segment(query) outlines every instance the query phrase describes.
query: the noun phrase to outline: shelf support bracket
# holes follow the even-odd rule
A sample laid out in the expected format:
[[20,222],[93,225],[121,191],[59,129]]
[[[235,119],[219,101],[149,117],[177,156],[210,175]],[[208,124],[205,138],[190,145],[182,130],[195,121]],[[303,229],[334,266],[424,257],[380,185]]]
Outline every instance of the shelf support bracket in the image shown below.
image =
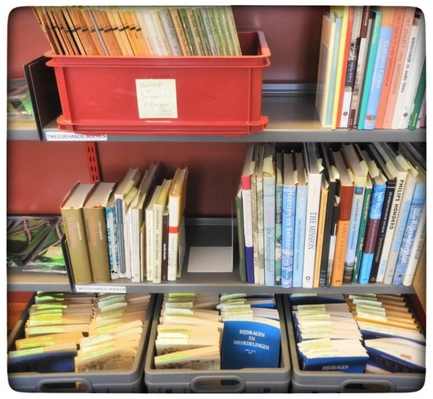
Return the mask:
[[101,180],[100,173],[99,162],[97,152],[96,143],[94,142],[85,142],[86,159],[87,159],[88,170],[90,178],[90,181],[93,183],[98,181]]

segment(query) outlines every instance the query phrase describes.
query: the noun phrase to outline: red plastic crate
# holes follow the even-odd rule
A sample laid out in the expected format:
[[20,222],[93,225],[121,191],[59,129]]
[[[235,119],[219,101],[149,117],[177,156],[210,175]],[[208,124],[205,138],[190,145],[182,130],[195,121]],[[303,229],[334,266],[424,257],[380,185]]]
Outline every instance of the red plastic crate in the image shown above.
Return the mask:
[[[270,52],[263,33],[259,31],[238,32],[243,56],[179,56],[157,57],[75,56],[54,55],[51,51],[45,55],[52,59],[46,64],[54,67],[63,113],[57,120],[60,130],[92,135],[105,134],[128,135],[132,134],[201,135],[243,135],[261,131],[265,128],[268,118],[261,115],[262,82],[263,68],[270,66]],[[164,111],[164,96],[175,98],[177,103],[175,108],[177,115],[166,117],[163,111],[156,117],[140,114],[138,104],[153,102],[151,109]],[[137,92],[136,79],[143,80],[147,85],[171,80],[175,87],[160,93],[153,88],[143,96],[141,89]]]

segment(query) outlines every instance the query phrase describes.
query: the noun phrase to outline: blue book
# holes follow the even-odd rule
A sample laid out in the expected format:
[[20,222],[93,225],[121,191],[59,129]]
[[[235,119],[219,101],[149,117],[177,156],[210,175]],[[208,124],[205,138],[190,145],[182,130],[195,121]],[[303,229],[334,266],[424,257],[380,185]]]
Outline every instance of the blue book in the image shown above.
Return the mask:
[[394,7],[384,7],[382,10],[382,20],[378,40],[375,61],[373,70],[367,104],[365,113],[364,126],[364,130],[374,130],[376,119],[384,77],[389,51],[393,28]]
[[114,197],[112,196],[107,204],[105,208],[106,223],[108,248],[109,258],[110,272],[111,280],[119,279],[119,252],[117,240],[117,231],[116,214],[114,201]]
[[276,182],[275,159],[275,146],[270,144],[266,144],[265,147],[263,171],[263,221],[264,243],[264,255],[265,277],[265,285],[270,286],[275,285],[275,190]]
[[372,14],[373,18],[373,23],[372,27],[371,40],[369,46],[368,56],[366,66],[366,70],[365,74],[360,107],[359,113],[358,124],[357,129],[363,130],[370,90],[373,74],[377,51],[381,24],[382,18],[382,12],[377,10],[373,10]]
[[302,287],[303,268],[304,260],[305,227],[306,223],[306,214],[308,195],[308,187],[306,183],[304,162],[303,160],[303,152],[297,152],[295,156],[296,160],[296,168],[298,179],[296,198],[295,226],[294,247],[293,279],[292,286],[295,287]]
[[406,225],[394,273],[392,284],[395,285],[402,285],[409,259],[414,243],[415,236],[418,228],[420,228],[421,213],[422,214],[426,199],[426,186],[424,176],[419,176],[417,182],[412,200]]
[[333,109],[335,93],[335,89],[337,77],[337,70],[339,54],[339,49],[340,39],[342,27],[342,19],[341,15],[335,15],[335,27],[333,51],[332,55],[331,66],[331,71],[329,89],[328,98],[326,102],[327,103],[326,114],[325,126],[331,126],[332,122]]
[[279,368],[280,360],[281,333],[280,321],[260,318],[262,320],[225,321],[221,345],[221,369],[263,368]]
[[294,170],[294,153],[285,153],[283,163],[284,176],[282,202],[282,256],[282,276],[281,285],[286,288],[292,287],[293,279],[294,244],[295,221],[296,201],[296,196],[297,188],[295,183]]

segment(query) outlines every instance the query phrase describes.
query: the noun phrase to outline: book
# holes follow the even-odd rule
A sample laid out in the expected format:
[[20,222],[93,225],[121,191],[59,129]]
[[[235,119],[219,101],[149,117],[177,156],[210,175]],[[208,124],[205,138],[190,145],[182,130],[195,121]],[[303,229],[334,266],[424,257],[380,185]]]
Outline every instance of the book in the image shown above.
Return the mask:
[[385,199],[387,186],[387,180],[383,173],[374,160],[369,154],[367,150],[361,150],[362,153],[369,167],[369,172],[373,185],[371,199],[371,204],[368,213],[365,237],[358,263],[359,261],[358,273],[354,273],[352,281],[354,283],[358,283],[365,284],[369,282],[371,269],[372,267],[375,247],[379,231],[380,220],[382,215],[382,211]]
[[422,110],[423,104],[425,104],[426,92],[426,60],[424,59],[423,67],[422,69],[420,78],[418,83],[412,108],[411,107],[410,118],[408,128],[410,130],[415,130],[419,121],[420,121],[420,117]]
[[368,175],[367,182],[365,188],[365,192],[363,204],[362,209],[362,213],[359,230],[354,263],[353,271],[350,277],[347,276],[346,282],[358,283],[360,266],[361,266],[362,253],[366,236],[366,233],[368,217],[371,205],[373,187],[372,178]]
[[336,22],[334,12],[324,13],[322,20],[322,26],[320,43],[319,58],[315,104],[321,124],[324,128],[330,126],[330,123],[327,119],[327,106],[331,88],[330,83],[331,83],[332,63],[335,46]]
[[180,21],[182,25],[183,30],[185,34],[186,39],[186,43],[188,46],[191,56],[195,56],[199,55],[199,51],[197,48],[196,43],[194,39],[192,28],[189,22],[186,10],[186,7],[178,7],[177,11],[180,17]]
[[348,51],[348,55],[346,71],[344,83],[344,92],[342,100],[340,100],[341,106],[339,104],[338,127],[347,129],[349,120],[352,96],[353,88],[355,80],[357,62],[360,44],[362,23],[363,23],[364,6],[354,6],[352,27],[350,39],[350,45]]
[[94,190],[83,206],[83,213],[91,268],[92,270],[93,282],[98,283],[106,283],[111,281],[107,231],[106,224],[105,209],[111,194],[115,186],[115,183],[107,182],[96,182]]
[[386,266],[383,282],[386,284],[391,284],[395,270],[401,244],[403,239],[405,228],[408,218],[412,201],[417,183],[417,177],[419,174],[415,167],[400,154],[396,152],[388,145],[386,145],[386,149],[391,157],[394,157],[396,165],[399,171],[407,172],[407,176],[404,191],[401,198],[401,206],[396,223],[394,235],[392,244],[391,244]]
[[305,166],[307,177],[307,196],[308,200],[306,206],[306,218],[304,253],[303,261],[302,284],[302,288],[313,288],[315,259],[317,247],[317,241],[319,214],[322,183],[322,167],[317,152],[317,146],[313,143],[304,143]]
[[234,321],[225,321],[221,346],[221,367],[228,370],[248,368],[278,368],[280,363],[281,331],[280,322],[274,320],[263,318],[256,318],[252,320]]
[[220,370],[221,366],[221,359],[219,347],[218,345],[213,345],[200,348],[191,349],[162,355],[154,357],[155,369],[182,369],[205,370]]
[[275,158],[276,154],[275,145],[269,144],[265,144],[264,150],[263,169],[263,223],[264,255],[264,272],[265,270],[264,281],[264,285],[275,285],[276,280],[275,265],[275,208],[276,197],[275,193],[276,189],[276,171]]
[[319,286],[323,287],[327,286],[327,279],[329,264],[332,268],[333,258],[331,248],[332,246],[331,241],[331,237],[335,238],[336,226],[336,221],[339,215],[333,215],[338,213],[339,202],[337,201],[336,194],[337,182],[334,168],[331,166],[329,154],[329,150],[323,142],[319,144],[320,155],[322,160],[323,170],[323,184],[328,191],[327,196],[325,224],[323,230],[323,236],[322,251],[320,259]]
[[416,92],[422,73],[423,67],[426,57],[426,45],[425,20],[422,13],[421,16],[421,24],[415,51],[413,57],[412,65],[409,79],[407,83],[407,90],[405,96],[398,126],[399,129],[407,129],[409,124],[412,109],[416,94]]
[[422,214],[425,207],[426,195],[426,175],[422,169],[417,169],[418,173],[415,187],[409,210],[409,212],[402,239],[392,281],[392,285],[401,285],[403,281],[411,252],[415,242],[415,236],[418,229],[422,228]]
[[295,160],[297,181],[296,200],[294,244],[293,276],[292,287],[302,287],[303,270],[304,262],[305,227],[306,225],[306,213],[308,197],[308,192],[306,171],[304,163],[304,156],[302,151],[295,152]]
[[239,271],[241,282],[246,283],[246,275],[245,254],[244,250],[245,246],[244,227],[243,214],[242,193],[242,189],[240,183],[235,197],[236,215],[236,219],[238,246],[238,253]]
[[373,130],[375,126],[378,108],[382,90],[384,76],[388,60],[388,56],[392,37],[394,19],[395,7],[382,7],[382,17],[379,35],[377,41],[377,49],[372,74],[365,114],[365,118],[363,122],[363,128],[366,130]]
[[83,208],[84,203],[91,194],[94,187],[93,183],[86,184],[78,181],[71,189],[63,200],[60,206],[60,210],[65,228],[65,232],[71,263],[71,267],[75,284],[91,284],[93,280],[89,254],[87,244],[86,230],[84,221]]
[[150,197],[159,178],[160,165],[157,163],[152,163],[144,173],[137,188],[137,193],[134,197],[128,209],[129,227],[128,233],[131,244],[131,256],[130,260],[131,276],[131,282],[139,282],[144,281],[143,274],[144,270],[146,270],[145,261],[141,256],[142,248],[141,250],[142,242],[140,234],[144,220],[145,209]]
[[[256,192],[255,197],[253,192],[252,201],[255,198],[256,205],[253,204],[253,213],[255,209],[255,225],[253,225],[254,249],[254,268],[255,282],[261,285],[265,285],[265,269],[264,246],[264,220],[263,189],[264,159],[265,145],[257,145],[256,164],[255,175],[254,173],[255,180],[253,188],[255,184]],[[253,220],[254,222],[254,215]]]
[[161,7],[158,11],[161,22],[163,27],[171,50],[171,54],[175,56],[179,56],[183,55],[182,48],[176,30],[172,16],[168,7]]
[[350,220],[354,193],[354,180],[349,176],[342,152],[339,150],[332,150],[331,153],[332,159],[331,161],[339,174],[337,178],[339,185],[338,189],[339,203],[339,213],[336,236],[334,258],[333,257],[332,273],[330,282],[331,286],[341,286],[343,282],[344,271],[344,267],[346,256],[347,245],[349,237]]
[[156,266],[154,265],[156,261],[155,256],[156,251],[155,246],[155,225],[154,208],[154,204],[157,200],[161,191],[161,184],[157,184],[146,206],[145,211],[145,237],[146,259],[146,281],[152,282],[154,278],[154,274]]
[[376,8],[372,8],[372,27],[367,59],[365,69],[366,67],[364,78],[361,100],[360,101],[359,112],[357,124],[357,128],[360,130],[364,130],[364,126],[372,79],[373,78],[374,66],[375,65],[380,33],[382,17],[382,11]]
[[365,70],[365,66],[367,61],[369,44],[370,40],[372,21],[371,6],[365,5],[363,9],[362,23],[361,28],[359,42],[359,47],[356,65],[356,70],[352,93],[349,115],[348,125],[347,127],[351,129],[357,126],[359,113],[359,106],[362,95]]
[[115,206],[114,192],[112,192],[107,202],[105,209],[106,224],[107,234],[107,241],[109,257],[110,271],[110,276],[111,280],[115,280],[119,278],[119,270],[120,266],[119,261],[119,256],[116,227],[117,229]]
[[353,197],[350,216],[350,220],[344,267],[344,275],[343,279],[347,281],[351,281],[355,263],[356,252],[361,220],[363,213],[362,211],[364,202],[365,190],[368,179],[368,167],[366,162],[361,158],[358,155],[353,144],[346,144],[342,143],[342,153],[346,163],[352,175],[354,186]]
[[[410,83],[413,69],[416,70],[415,74],[420,72],[422,68],[422,55],[425,50],[425,44],[424,39],[425,35],[423,14],[421,12],[415,11],[407,49],[405,56],[405,61],[403,65],[403,69],[396,101],[391,124],[391,129],[400,129],[400,123],[403,116],[405,120],[404,113],[408,111],[405,108],[406,99],[410,86],[412,92],[413,89]],[[421,53],[417,51],[419,41],[424,44],[420,45]],[[417,53],[421,60],[417,59]],[[412,97],[409,101],[411,106]]]
[[391,39],[390,38],[388,58],[383,77],[382,89],[377,110],[376,118],[374,128],[379,129],[383,127],[383,121],[391,87],[391,82],[396,62],[396,58],[398,53],[398,47],[402,33],[406,8],[404,7],[395,7]]
[[253,238],[252,213],[251,190],[251,181],[255,166],[253,161],[254,151],[254,145],[249,145],[247,149],[242,171],[241,174],[242,199],[243,203],[244,227],[245,245],[246,276],[248,283],[254,283],[255,276],[254,275]]
[[337,125],[338,106],[340,98],[340,89],[342,85],[341,78],[343,76],[345,67],[347,67],[348,46],[348,42],[350,39],[350,35],[351,27],[348,26],[353,24],[353,14],[350,10],[350,6],[331,6],[331,9],[341,16],[342,21],[341,30],[338,47],[338,58],[335,73],[336,73],[334,93],[333,96],[332,111],[331,128],[335,129]]
[[415,7],[410,7],[405,7],[404,19],[399,40],[397,47],[397,53],[394,62],[394,69],[393,69],[388,97],[383,115],[380,120],[380,127],[389,129],[392,125],[393,114],[396,104],[405,64],[405,58],[408,46],[415,14]]
[[213,34],[211,22],[207,11],[208,7],[198,7],[197,11],[200,13],[203,20],[203,23],[205,31],[209,44],[211,55],[218,55],[217,39]]
[[334,105],[334,115],[335,121],[334,128],[340,127],[340,121],[342,112],[344,97],[346,89],[346,77],[349,57],[350,49],[352,42],[353,37],[352,36],[355,13],[355,6],[348,6],[345,14],[347,21],[343,23],[343,30],[345,28],[344,41],[340,43],[342,47],[340,48],[341,54],[342,59],[341,70],[337,71],[338,75],[339,85],[338,92],[336,92],[336,101]]
[[281,285],[286,288],[292,286],[293,274],[294,250],[295,214],[296,214],[296,195],[297,185],[294,161],[295,163],[295,156],[293,152],[283,153],[283,182],[282,205],[282,276]]
[[283,191],[283,171],[284,165],[283,160],[284,156],[282,151],[276,151],[276,162],[275,199],[275,285],[281,285],[282,273],[282,223]]
[[[131,167],[119,183],[114,193],[116,217],[116,225],[117,241],[119,252],[119,278],[130,277],[130,270],[128,270],[129,265],[129,238],[126,217],[127,208],[130,202],[127,205],[126,200],[128,194],[133,192],[137,187],[139,183],[141,174],[138,168],[133,168]],[[129,197],[129,202],[133,199]]]
[[168,228],[168,266],[167,277],[168,281],[175,281],[180,275],[181,267],[183,260],[180,256],[179,246],[180,230],[181,223],[184,215],[186,205],[187,187],[188,167],[177,168],[174,174],[169,192],[168,203],[168,213],[169,217]]
[[161,189],[157,199],[156,200],[153,205],[154,219],[154,227],[153,231],[154,237],[154,251],[153,274],[153,283],[161,283],[162,279],[163,237],[163,218],[165,213],[168,213],[168,200],[170,188],[173,179],[170,179],[165,178],[161,184]]
[[200,56],[206,55],[205,45],[202,38],[202,35],[200,35],[199,26],[198,22],[196,18],[196,14],[194,12],[193,7],[185,7],[186,16],[188,20],[191,30],[193,40],[197,51],[197,55],[202,55]]

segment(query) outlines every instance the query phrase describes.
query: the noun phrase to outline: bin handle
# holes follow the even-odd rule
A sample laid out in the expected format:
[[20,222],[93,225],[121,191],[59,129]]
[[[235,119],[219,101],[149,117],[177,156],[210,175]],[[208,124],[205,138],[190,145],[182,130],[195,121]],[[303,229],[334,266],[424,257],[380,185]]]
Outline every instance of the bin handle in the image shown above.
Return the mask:
[[[74,378],[66,379],[62,377],[61,379],[57,379],[53,378],[49,379],[42,379],[37,383],[35,388],[37,392],[75,392],[92,393],[92,383],[86,379],[82,378]],[[57,384],[55,385],[64,384],[69,384],[71,383],[79,383],[83,386],[79,388],[58,388],[54,389],[49,387],[49,385]]]
[[[271,56],[271,53],[266,39],[263,31],[256,31],[262,51],[261,52],[262,55],[268,58]],[[270,64],[269,60],[267,60],[269,64]]]
[[[234,375],[223,375],[225,376],[217,375],[204,375],[202,376],[197,376],[192,379],[190,383],[190,388],[192,392],[199,393],[209,393],[213,392],[232,393],[240,393],[244,391],[246,386],[244,380],[238,376]],[[202,382],[208,382],[211,381],[237,381],[236,385],[219,386],[219,387],[212,386],[207,389],[205,385],[198,386]]]
[[[396,388],[395,384],[391,381],[387,380],[359,379],[352,379],[350,380],[343,381],[345,382],[340,385],[340,393],[348,392],[352,392],[355,390],[351,389],[350,390],[350,385],[361,385],[359,384],[366,385],[382,385],[388,389],[384,390],[379,392],[395,392]],[[356,390],[357,393],[360,390]]]

